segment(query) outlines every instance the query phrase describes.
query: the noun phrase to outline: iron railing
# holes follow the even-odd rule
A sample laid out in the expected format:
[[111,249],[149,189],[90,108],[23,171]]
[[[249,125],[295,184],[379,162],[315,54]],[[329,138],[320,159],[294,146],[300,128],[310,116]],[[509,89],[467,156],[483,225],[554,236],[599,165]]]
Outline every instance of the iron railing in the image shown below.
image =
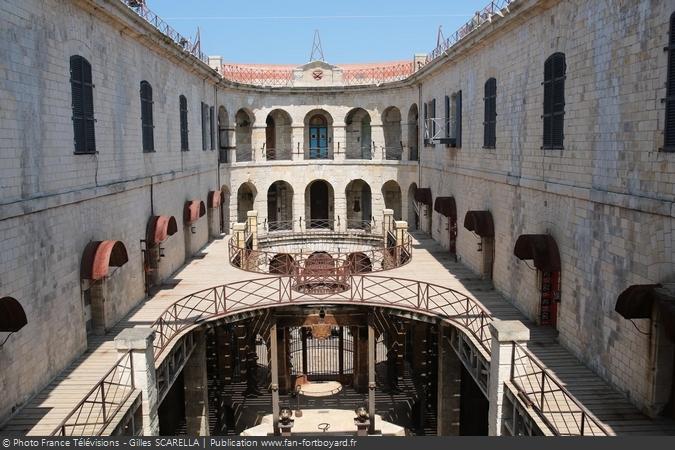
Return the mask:
[[208,58],[201,50],[201,44],[198,38],[193,40],[183,36],[170,26],[160,17],[145,5],[145,1],[139,0],[119,0],[131,10],[173,41],[186,52],[203,62],[208,64]]
[[532,407],[553,434],[563,436],[606,436],[610,434],[594,415],[579,403],[563,385],[549,373],[530,351],[520,344],[513,342],[513,346],[511,366],[511,381],[518,391],[518,395],[528,407]]
[[415,70],[414,62],[404,62],[406,63],[392,64],[375,67],[353,68],[347,67],[343,69],[343,81],[344,85],[369,85],[402,80],[407,79]]
[[131,352],[126,352],[115,364],[62,421],[52,432],[50,436],[69,436],[100,435],[110,423],[135,390],[135,385],[133,371],[133,361]]
[[227,80],[243,84],[258,86],[281,87],[289,87],[293,85],[293,69],[279,69],[260,67],[251,67],[232,64],[225,64],[221,66],[221,75]]
[[486,22],[491,22],[495,15],[502,16],[508,12],[508,6],[518,0],[496,0],[490,2],[481,10],[476,12],[472,18],[463,25],[448,38],[439,43],[435,49],[427,55],[425,65],[439,57],[472,32],[477,29]]
[[265,159],[269,161],[278,160],[292,160],[292,149],[288,148],[287,149],[279,148],[281,149],[273,148],[268,148],[262,147],[262,155]]
[[[231,237],[228,243],[230,265],[251,272],[265,274],[288,275],[297,274],[304,269],[315,255],[325,254],[336,269],[344,267],[351,274],[362,274],[383,271],[403,266],[412,260],[412,240],[409,236],[401,245],[385,245],[382,235],[370,235],[368,230],[363,234],[333,232],[329,230],[322,232],[311,231],[300,233],[290,231],[292,223],[281,222],[290,228],[276,232],[269,237],[284,237],[284,242],[275,247],[275,242],[271,240],[267,249],[260,242],[258,250],[248,249],[236,240],[236,236]],[[323,247],[319,250],[294,249],[293,243],[285,242],[289,239],[304,243],[315,241],[324,242],[327,238],[331,245]],[[352,223],[352,226],[370,227],[370,222]],[[362,244],[354,243],[354,239],[367,239]],[[373,246],[372,242],[377,242],[378,246]]]

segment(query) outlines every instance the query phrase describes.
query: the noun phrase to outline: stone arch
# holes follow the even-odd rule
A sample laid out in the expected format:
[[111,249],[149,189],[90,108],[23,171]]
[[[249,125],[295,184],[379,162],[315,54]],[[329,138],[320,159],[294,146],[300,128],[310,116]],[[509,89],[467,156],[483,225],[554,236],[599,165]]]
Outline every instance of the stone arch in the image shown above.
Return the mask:
[[395,106],[390,106],[384,110],[382,117],[385,146],[385,160],[401,160],[403,148],[402,142],[401,113],[399,109]]
[[372,222],[372,192],[369,184],[361,179],[354,179],[345,187],[345,195],[347,207],[346,216],[348,229],[369,229]]
[[389,180],[383,184],[381,191],[386,209],[390,209],[394,211],[394,220],[402,220],[402,194],[400,186],[396,180]]
[[345,118],[345,155],[346,159],[372,159],[372,145],[371,116],[364,108],[354,108],[348,112]]
[[267,215],[268,231],[289,230],[293,230],[293,188],[287,181],[279,180],[272,183],[268,189],[267,194]]
[[334,190],[331,184],[325,180],[321,179],[317,179],[309,183],[305,190],[305,206],[306,228],[323,228],[334,229]]
[[267,160],[290,160],[292,153],[292,119],[289,113],[282,109],[274,109],[267,115],[266,122],[266,129],[265,154]]
[[251,182],[245,182],[240,185],[237,194],[237,222],[243,223],[247,221],[247,212],[255,209],[255,201],[257,194],[257,190]]

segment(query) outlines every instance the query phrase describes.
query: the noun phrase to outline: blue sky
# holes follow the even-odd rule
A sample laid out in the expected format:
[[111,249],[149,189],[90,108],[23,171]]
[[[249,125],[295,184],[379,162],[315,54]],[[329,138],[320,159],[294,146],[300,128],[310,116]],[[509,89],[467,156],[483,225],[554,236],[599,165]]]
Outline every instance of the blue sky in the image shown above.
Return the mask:
[[180,33],[192,37],[199,25],[201,31],[202,49],[209,55],[222,55],[226,61],[253,63],[306,63],[309,58],[314,30],[319,28],[325,59],[331,63],[343,63],[411,59],[415,52],[430,52],[435,45],[438,26],[442,24],[444,33],[447,37],[471,17],[473,13],[487,4],[489,0],[358,0],[324,1],[297,0],[283,1],[261,0],[196,0],[190,1],[168,0],[147,0],[148,6]]

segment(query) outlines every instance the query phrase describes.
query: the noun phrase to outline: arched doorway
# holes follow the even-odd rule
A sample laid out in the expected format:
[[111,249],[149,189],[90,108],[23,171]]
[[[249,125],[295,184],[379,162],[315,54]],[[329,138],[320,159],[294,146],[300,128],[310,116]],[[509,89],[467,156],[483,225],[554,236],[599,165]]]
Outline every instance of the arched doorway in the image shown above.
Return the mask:
[[409,160],[418,160],[419,131],[418,118],[419,116],[417,104],[413,104],[410,108],[408,112],[407,124],[408,128],[408,146],[410,151],[409,156]]
[[419,206],[415,199],[415,193],[417,189],[416,183],[412,183],[408,190],[408,223],[411,230],[419,230]]
[[305,194],[306,216],[308,218],[306,228],[325,228],[334,229],[334,192],[332,186],[324,180],[315,180],[308,185]]
[[292,153],[292,120],[290,116],[286,111],[279,109],[275,109],[267,115],[266,124],[266,133],[265,154],[267,160],[290,160]]
[[350,182],[347,186],[345,192],[347,207],[347,229],[370,229],[372,220],[372,199],[371,188],[364,180],[358,179]]
[[247,221],[247,213],[254,209],[254,204],[257,191],[251,183],[245,182],[239,187],[237,195],[237,219],[239,223],[243,223]]
[[293,215],[292,211],[293,195],[293,190],[290,184],[284,181],[275,181],[269,188],[267,194],[267,215],[268,231],[287,230],[292,230],[293,226]]
[[401,115],[400,110],[396,107],[392,106],[385,109],[382,116],[385,145],[385,160],[402,160],[402,142],[401,119]]
[[236,162],[243,162],[252,161],[253,157],[252,138],[252,132],[253,116],[243,109],[240,109],[237,113],[235,118],[236,122]]
[[371,118],[367,111],[361,108],[355,108],[348,113],[345,119],[346,131],[346,146],[345,155],[346,159],[372,159],[372,147]]
[[332,116],[327,112],[321,109],[310,111],[305,118],[305,159],[333,159],[332,144],[332,127],[333,121]]
[[390,209],[394,211],[394,220],[402,220],[402,195],[400,187],[398,183],[393,180],[389,180],[383,185],[382,189],[382,193],[385,205],[385,208]]

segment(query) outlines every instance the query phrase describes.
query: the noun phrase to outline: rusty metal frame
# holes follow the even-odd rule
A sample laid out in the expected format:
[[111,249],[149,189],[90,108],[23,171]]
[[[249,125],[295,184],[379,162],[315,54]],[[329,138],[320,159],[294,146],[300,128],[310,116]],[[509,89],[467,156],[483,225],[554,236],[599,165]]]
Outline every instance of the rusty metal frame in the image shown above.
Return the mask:
[[126,352],[105,375],[101,378],[75,407],[52,432],[50,436],[65,436],[100,435],[110,423],[135,390],[135,385],[133,369],[133,360],[131,352]]
[[577,399],[557,380],[543,366],[532,353],[519,343],[513,342],[510,380],[517,390],[519,396],[527,406],[531,406],[553,434],[561,436],[607,436],[611,434],[589,410],[579,403]]

